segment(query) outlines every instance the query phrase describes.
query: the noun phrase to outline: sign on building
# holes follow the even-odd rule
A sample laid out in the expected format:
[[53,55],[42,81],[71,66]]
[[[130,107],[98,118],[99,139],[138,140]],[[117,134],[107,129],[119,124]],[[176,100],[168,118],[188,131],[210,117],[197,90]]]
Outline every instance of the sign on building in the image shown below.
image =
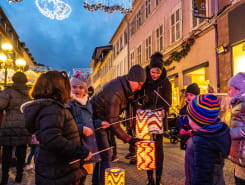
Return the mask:
[[206,0],[195,0],[191,1],[193,2],[193,15],[194,17],[205,18],[207,17],[206,12]]

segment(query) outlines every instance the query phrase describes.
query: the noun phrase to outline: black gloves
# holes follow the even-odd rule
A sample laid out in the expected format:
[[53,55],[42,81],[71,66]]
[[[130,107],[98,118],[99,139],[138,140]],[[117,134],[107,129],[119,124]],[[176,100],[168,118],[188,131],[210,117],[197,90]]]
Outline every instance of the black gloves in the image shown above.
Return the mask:
[[144,140],[143,139],[132,137],[132,138],[129,143],[131,145],[135,145],[136,143],[136,142],[140,141]]

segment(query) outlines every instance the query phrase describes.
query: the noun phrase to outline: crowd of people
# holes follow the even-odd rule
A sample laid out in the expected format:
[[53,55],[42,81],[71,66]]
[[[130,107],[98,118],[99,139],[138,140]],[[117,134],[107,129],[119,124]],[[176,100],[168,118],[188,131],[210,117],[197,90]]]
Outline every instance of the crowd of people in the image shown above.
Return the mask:
[[[15,151],[16,161],[16,183],[22,181],[24,167],[28,169],[32,168],[31,161],[34,155],[35,171],[35,184],[40,185],[85,185],[87,173],[93,173],[91,185],[104,185],[105,169],[112,167],[112,161],[115,160],[116,152],[114,136],[129,144],[129,152],[125,157],[131,160],[130,163],[135,163],[135,144],[143,139],[137,138],[135,132],[135,119],[126,118],[134,118],[138,109],[145,110],[157,110],[161,112],[163,132],[150,134],[150,139],[155,142],[156,169],[147,171],[146,176],[148,180],[146,185],[162,185],[162,179],[164,154],[163,137],[166,130],[167,120],[172,101],[172,92],[171,85],[168,79],[166,70],[163,66],[163,55],[158,52],[151,56],[149,65],[144,69],[139,65],[132,66],[127,74],[119,77],[109,82],[97,93],[93,96],[93,88],[89,87],[87,79],[81,72],[76,71],[70,79],[65,71],[49,71],[41,74],[31,89],[26,86],[27,79],[24,73],[16,72],[13,77],[13,85],[0,92],[0,111],[4,114],[0,131],[0,144],[2,148],[2,172],[1,185],[8,185],[9,171],[12,160],[12,152]],[[236,164],[234,173],[235,185],[245,185],[245,73],[240,72],[229,80],[229,94],[231,98],[231,128],[219,118],[220,110],[220,99],[212,93],[200,95],[200,89],[196,83],[189,84],[184,92],[186,104],[180,110],[177,120],[178,129],[181,136],[181,149],[185,150],[185,167],[186,185],[225,185],[223,174],[224,161],[226,157]],[[126,131],[120,126],[121,116],[124,112]],[[28,144],[30,148],[30,153],[25,163]]]

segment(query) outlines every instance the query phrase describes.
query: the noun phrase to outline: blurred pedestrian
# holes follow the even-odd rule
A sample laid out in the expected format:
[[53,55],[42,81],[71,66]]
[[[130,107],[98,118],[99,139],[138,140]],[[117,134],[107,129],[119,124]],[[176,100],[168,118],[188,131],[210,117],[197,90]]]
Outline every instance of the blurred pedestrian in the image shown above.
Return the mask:
[[[27,158],[27,162],[25,168],[27,170],[33,169],[35,166],[36,159],[38,154],[39,146],[39,142],[36,138],[36,135],[34,134],[32,134],[32,137],[30,147],[30,152]],[[34,164],[32,164],[32,159],[34,156]]]
[[[162,119],[163,129],[167,131],[167,117],[169,110],[169,108],[172,103],[172,89],[171,84],[167,77],[167,73],[165,68],[163,66],[163,55],[159,52],[157,52],[152,55],[150,59],[150,64],[146,68],[146,74],[147,78],[141,90],[140,89],[140,94],[147,97],[147,99],[144,99],[142,109],[158,109],[162,111]],[[156,180],[154,180],[153,175],[153,170],[147,170],[148,181],[147,185],[161,185],[161,180],[163,168],[164,153],[163,150],[163,134],[152,134],[152,137],[155,142],[156,148],[155,152],[156,160],[156,171],[155,169]]]
[[[140,90],[145,80],[145,72],[143,68],[139,65],[133,65],[130,69],[127,75],[122,76],[115,79],[106,84],[99,93],[93,96],[92,100],[91,100],[94,112],[93,115],[94,119],[98,119],[107,121],[112,125],[106,129],[101,128],[96,130],[96,135],[99,151],[110,147],[109,141],[111,132],[126,143],[133,143],[133,144],[139,140],[138,138],[135,138],[125,133],[120,126],[120,124],[112,124],[119,121],[119,116],[126,108],[128,104],[129,97],[133,96],[135,91]],[[112,152],[109,150],[101,153],[102,161],[95,164],[95,170],[93,174],[93,185],[99,185],[104,184],[104,175],[105,169],[111,167]]]
[[200,94],[200,90],[199,86],[195,83],[193,83],[188,86],[187,87],[185,92],[186,102],[185,106],[180,110],[177,120],[177,123],[181,140],[180,143],[180,148],[185,151],[188,141],[192,134],[187,115],[187,107],[190,102],[191,104],[191,102],[196,96]]
[[37,158],[35,166],[35,181],[36,185],[78,185],[82,176],[86,175],[86,171],[80,168],[80,159],[89,160],[92,156],[88,149],[82,146],[81,143],[78,128],[74,119],[67,107],[66,104],[70,99],[71,90],[70,81],[65,71],[49,71],[48,72],[41,74],[32,88],[31,95],[34,100],[26,103],[22,107],[26,120],[26,128],[32,133],[36,132],[36,136],[40,144],[39,152]]
[[[72,114],[78,126],[79,131],[81,138],[82,145],[89,149],[92,153],[98,152],[98,149],[94,132],[95,131],[92,118],[92,114],[93,112],[91,103],[88,101],[87,86],[87,80],[84,75],[80,71],[76,71],[72,77],[70,81],[71,85],[72,99],[68,104]],[[99,154],[94,156],[88,161],[84,162],[87,166],[89,165],[93,170],[93,163],[99,162],[101,159]],[[109,123],[104,121],[104,122],[97,120],[95,120],[95,124],[102,124],[105,128],[110,125],[109,124]],[[85,184],[86,176],[83,176],[81,179],[80,185],[84,185]]]
[[13,82],[14,82],[12,86],[8,87],[0,93],[0,110],[5,110],[6,114],[3,120],[0,131],[0,143],[3,147],[2,162],[2,178],[1,185],[8,184],[8,179],[9,175],[8,173],[11,166],[13,149],[15,146],[15,154],[17,161],[16,166],[17,172],[16,170],[16,175],[15,182],[19,183],[22,181],[23,171],[24,166],[25,162],[27,148],[27,144],[30,144],[31,139],[31,135],[25,127],[25,122],[23,112],[22,114],[20,110],[20,106],[25,102],[30,100],[29,95],[29,89],[26,85],[27,81],[27,78],[25,74],[21,72],[16,72],[12,78]]
[[217,97],[213,95],[209,94],[203,95],[198,95],[188,104],[187,108],[187,112],[190,126],[191,126],[193,135],[191,138],[191,140],[186,149],[185,162],[187,167],[188,172],[186,175],[186,185],[225,185],[223,173],[224,162],[224,158],[228,157],[230,149],[231,141],[230,135],[230,131],[229,127],[218,118],[220,111],[220,103]]
[[236,185],[244,185],[245,183],[245,72],[241,72],[233,76],[229,81],[229,94],[231,98],[230,102],[232,107],[231,114],[231,136],[232,140],[231,151],[229,157],[229,158],[232,162],[236,164],[235,169],[235,181]]

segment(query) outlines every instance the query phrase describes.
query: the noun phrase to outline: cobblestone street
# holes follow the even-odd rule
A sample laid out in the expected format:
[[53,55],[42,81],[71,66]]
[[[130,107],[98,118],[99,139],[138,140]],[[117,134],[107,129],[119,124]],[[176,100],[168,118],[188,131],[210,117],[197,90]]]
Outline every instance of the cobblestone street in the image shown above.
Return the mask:
[[[184,185],[184,151],[180,150],[178,144],[170,144],[168,139],[164,138],[164,152],[165,156],[164,163],[164,170],[163,174],[162,181],[164,185]],[[137,170],[135,165],[130,165],[127,159],[124,159],[124,155],[128,153],[127,147],[129,146],[127,144],[123,144],[122,142],[117,140],[118,148],[119,161],[114,163],[113,162],[113,166],[122,168],[126,169],[126,185],[146,185],[147,179],[146,172]],[[233,176],[233,164],[227,160],[225,166],[225,179],[226,185],[234,185]],[[29,170],[24,172],[24,179],[21,185],[34,185],[34,170]],[[15,168],[11,168],[9,183],[10,185],[17,184],[14,183],[15,173]],[[86,185],[91,185],[91,175],[89,175],[87,179]]]

